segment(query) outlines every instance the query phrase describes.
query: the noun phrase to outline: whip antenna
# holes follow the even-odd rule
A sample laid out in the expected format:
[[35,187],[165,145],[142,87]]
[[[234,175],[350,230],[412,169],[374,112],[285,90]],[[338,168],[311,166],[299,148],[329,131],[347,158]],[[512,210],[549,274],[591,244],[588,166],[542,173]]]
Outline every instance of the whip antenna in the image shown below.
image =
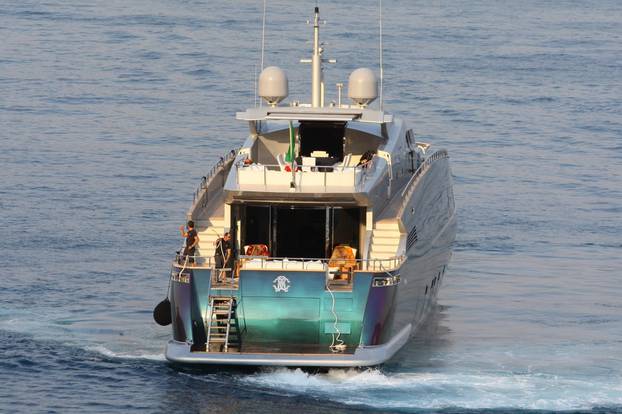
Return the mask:
[[254,96],[254,107],[257,107],[258,92],[257,87],[257,65],[255,62],[254,67],[254,72],[251,78],[252,82],[252,88],[254,88],[253,92]]
[[[260,68],[260,72],[263,71],[264,67],[264,62],[265,40],[265,28],[266,18],[267,0],[263,0],[263,7],[262,28],[261,49]],[[261,99],[260,102],[260,107],[261,107],[263,103]]]
[[382,13],[382,0],[379,0],[379,44],[380,66],[380,109],[383,110],[383,79],[384,75],[383,68],[383,36]]
[[262,29],[261,50],[261,58],[260,67],[262,71],[264,68],[264,61],[265,39],[265,30],[266,16],[267,0],[264,0],[263,4],[263,8]]

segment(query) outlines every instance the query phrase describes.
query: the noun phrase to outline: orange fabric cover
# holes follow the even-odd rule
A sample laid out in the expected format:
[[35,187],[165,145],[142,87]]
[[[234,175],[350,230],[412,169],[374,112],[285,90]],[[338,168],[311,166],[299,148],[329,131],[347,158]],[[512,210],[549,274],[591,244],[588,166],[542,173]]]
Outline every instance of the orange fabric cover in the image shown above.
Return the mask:
[[356,267],[356,263],[354,253],[351,247],[344,245],[337,245],[334,249],[328,264],[329,267],[339,267],[341,271],[347,271],[355,267]]
[[252,244],[248,246],[245,254],[248,256],[269,256],[269,254],[268,247],[264,244]]

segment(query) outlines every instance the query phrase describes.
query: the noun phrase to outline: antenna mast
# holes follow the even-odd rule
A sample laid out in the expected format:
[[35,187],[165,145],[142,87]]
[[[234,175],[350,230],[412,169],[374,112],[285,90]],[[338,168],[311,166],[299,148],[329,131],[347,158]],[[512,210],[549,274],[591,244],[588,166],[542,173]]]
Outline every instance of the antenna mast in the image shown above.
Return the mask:
[[324,105],[321,98],[322,80],[321,54],[322,52],[319,42],[319,7],[315,6],[314,27],[314,42],[312,60],[312,107],[320,107]]
[[322,63],[335,63],[338,61],[334,59],[322,59],[323,48],[321,47],[319,39],[319,27],[320,23],[319,14],[319,7],[315,6],[314,27],[314,35],[313,54],[311,59],[301,59],[300,63],[311,63],[312,67],[312,107],[324,107],[324,95],[325,93]]

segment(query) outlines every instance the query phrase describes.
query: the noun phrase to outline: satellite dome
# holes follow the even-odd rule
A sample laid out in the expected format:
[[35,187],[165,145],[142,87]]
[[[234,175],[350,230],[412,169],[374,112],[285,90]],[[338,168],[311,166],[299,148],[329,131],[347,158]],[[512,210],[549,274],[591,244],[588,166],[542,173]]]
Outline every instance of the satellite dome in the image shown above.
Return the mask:
[[364,107],[368,105],[376,99],[378,95],[378,87],[376,78],[374,72],[368,68],[360,68],[353,71],[349,77],[348,92],[348,96],[359,106]]
[[288,80],[284,71],[278,67],[274,66],[271,66],[264,69],[259,76],[258,94],[262,98],[271,106],[275,106],[288,96]]

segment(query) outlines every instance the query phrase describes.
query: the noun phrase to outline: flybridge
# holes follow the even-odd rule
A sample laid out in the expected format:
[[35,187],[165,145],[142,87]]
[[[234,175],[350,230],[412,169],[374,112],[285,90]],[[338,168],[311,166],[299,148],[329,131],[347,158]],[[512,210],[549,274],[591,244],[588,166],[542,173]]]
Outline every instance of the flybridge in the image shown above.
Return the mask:
[[363,108],[311,107],[270,107],[266,108],[254,108],[248,109],[244,112],[237,112],[236,119],[246,121],[281,120],[304,121],[341,121],[343,122],[356,121],[379,124],[389,123],[393,121],[393,116],[382,111]]

